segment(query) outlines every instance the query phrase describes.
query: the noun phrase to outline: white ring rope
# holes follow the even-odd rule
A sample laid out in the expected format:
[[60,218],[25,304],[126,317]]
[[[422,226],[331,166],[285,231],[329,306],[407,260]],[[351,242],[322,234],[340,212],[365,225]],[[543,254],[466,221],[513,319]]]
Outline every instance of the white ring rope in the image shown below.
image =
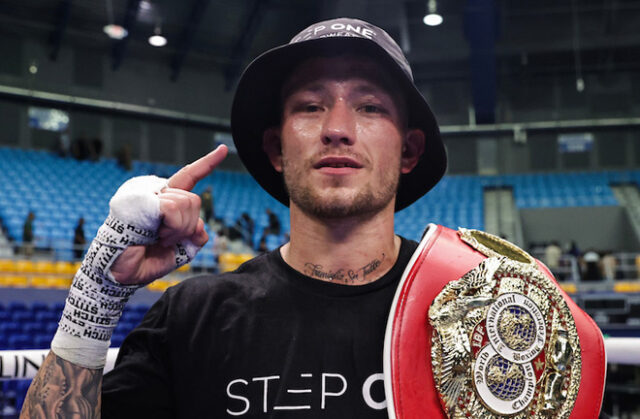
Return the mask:
[[[38,349],[36,350],[8,350],[0,351],[0,381],[9,380],[33,379],[36,374],[39,367],[49,352],[49,349]],[[614,364],[640,365],[640,338],[605,338],[605,347],[607,355],[607,363]],[[113,369],[119,348],[109,348],[104,373]]]

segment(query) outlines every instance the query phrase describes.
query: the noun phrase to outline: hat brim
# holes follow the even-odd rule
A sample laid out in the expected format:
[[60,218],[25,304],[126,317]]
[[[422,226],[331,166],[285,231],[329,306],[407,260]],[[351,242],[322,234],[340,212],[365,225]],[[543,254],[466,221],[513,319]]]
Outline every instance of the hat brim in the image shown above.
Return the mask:
[[284,205],[289,206],[289,197],[285,187],[282,174],[274,169],[262,146],[263,133],[266,129],[280,124],[281,117],[280,112],[281,88],[285,80],[296,66],[308,58],[352,52],[369,57],[384,65],[403,90],[408,106],[408,123],[410,128],[418,128],[424,132],[426,141],[424,152],[415,168],[409,174],[402,174],[396,198],[395,210],[398,211],[410,205],[429,191],[444,175],[447,165],[446,152],[435,117],[425,99],[401,68],[387,53],[384,49],[374,42],[365,38],[351,37],[333,37],[316,39],[280,46],[266,52],[255,59],[247,68],[240,79],[233,102],[231,114],[231,126],[234,142],[241,160],[249,172],[264,189]]

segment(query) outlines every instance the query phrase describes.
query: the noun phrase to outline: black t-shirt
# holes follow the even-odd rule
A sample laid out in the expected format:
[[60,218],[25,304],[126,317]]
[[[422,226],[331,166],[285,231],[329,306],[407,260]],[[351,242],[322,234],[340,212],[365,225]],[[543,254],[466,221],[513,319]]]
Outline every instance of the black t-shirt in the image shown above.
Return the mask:
[[256,257],[232,273],[192,278],[168,290],[149,311],[141,323],[124,341],[114,370],[104,376],[102,418],[214,418],[229,417],[252,418],[387,418],[382,373],[382,357],[385,327],[396,287],[417,243],[403,239],[398,260],[389,272],[375,282],[359,286],[349,286],[310,278],[296,271],[284,262],[278,250]]

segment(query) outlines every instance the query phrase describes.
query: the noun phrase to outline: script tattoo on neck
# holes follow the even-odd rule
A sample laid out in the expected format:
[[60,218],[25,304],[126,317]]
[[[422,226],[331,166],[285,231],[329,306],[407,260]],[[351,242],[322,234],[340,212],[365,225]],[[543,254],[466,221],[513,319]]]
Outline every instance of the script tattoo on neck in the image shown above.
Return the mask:
[[341,268],[335,271],[327,270],[321,265],[308,262],[304,264],[304,274],[317,279],[347,283],[366,282],[369,276],[379,268],[387,256],[383,253],[381,258],[376,258],[362,267],[355,269],[346,269]]
[[314,264],[307,262],[304,266],[304,274],[318,279],[333,281],[334,280],[342,281],[345,277],[344,271],[343,269],[339,269],[335,271],[328,271],[324,270],[323,266],[319,264]]

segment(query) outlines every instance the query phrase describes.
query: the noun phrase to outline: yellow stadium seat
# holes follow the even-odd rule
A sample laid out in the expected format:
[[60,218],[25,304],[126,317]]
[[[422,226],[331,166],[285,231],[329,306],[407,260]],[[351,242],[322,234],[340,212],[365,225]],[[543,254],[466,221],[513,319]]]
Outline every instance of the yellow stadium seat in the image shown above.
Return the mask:
[[246,253],[248,254],[240,254],[239,257],[239,264],[241,264],[247,261],[252,259],[255,256],[251,254]]
[[4,259],[0,260],[0,272],[14,272],[14,261],[9,259]]
[[153,282],[148,285],[147,288],[152,291],[157,291],[162,292],[166,290],[170,285],[169,281],[160,279]]
[[6,287],[10,285],[10,281],[11,275],[4,274],[0,274],[0,287]]
[[621,282],[614,284],[614,291],[616,292],[627,293],[635,293],[640,292],[640,281],[623,281],[625,282]]
[[219,262],[222,263],[232,263],[235,256],[235,254],[227,252],[223,253],[222,252],[219,256]]
[[561,283],[559,284],[562,289],[569,294],[573,294],[577,292],[577,288],[575,284],[571,283]]
[[70,287],[72,280],[72,278],[68,277],[51,277],[49,280],[49,286],[52,288],[64,289],[68,289]]
[[32,276],[29,282],[29,285],[36,288],[48,288],[49,286],[49,277],[43,276]]
[[35,270],[39,273],[44,274],[51,274],[56,273],[56,267],[55,262],[42,260],[43,261],[38,261],[34,263]]
[[222,272],[226,272],[231,271],[236,269],[243,263],[253,258],[252,254],[223,253],[219,255],[219,270]]
[[55,270],[57,274],[72,275],[74,275],[76,271],[74,263],[65,261],[58,261],[55,265]]
[[237,265],[235,258],[235,254],[231,253],[221,253],[219,256],[219,272],[228,272],[234,270]]
[[148,284],[146,288],[150,291],[159,291],[159,286],[158,284],[159,280],[157,280],[153,282],[149,284]]
[[178,272],[189,272],[190,270],[190,265],[188,264],[186,264],[177,269]]
[[14,276],[9,277],[8,285],[14,287],[26,287],[29,285],[29,281],[27,277],[25,276],[18,275],[14,275]]
[[14,268],[15,272],[24,273],[34,273],[38,272],[36,270],[35,263],[29,260],[17,260],[14,264]]

